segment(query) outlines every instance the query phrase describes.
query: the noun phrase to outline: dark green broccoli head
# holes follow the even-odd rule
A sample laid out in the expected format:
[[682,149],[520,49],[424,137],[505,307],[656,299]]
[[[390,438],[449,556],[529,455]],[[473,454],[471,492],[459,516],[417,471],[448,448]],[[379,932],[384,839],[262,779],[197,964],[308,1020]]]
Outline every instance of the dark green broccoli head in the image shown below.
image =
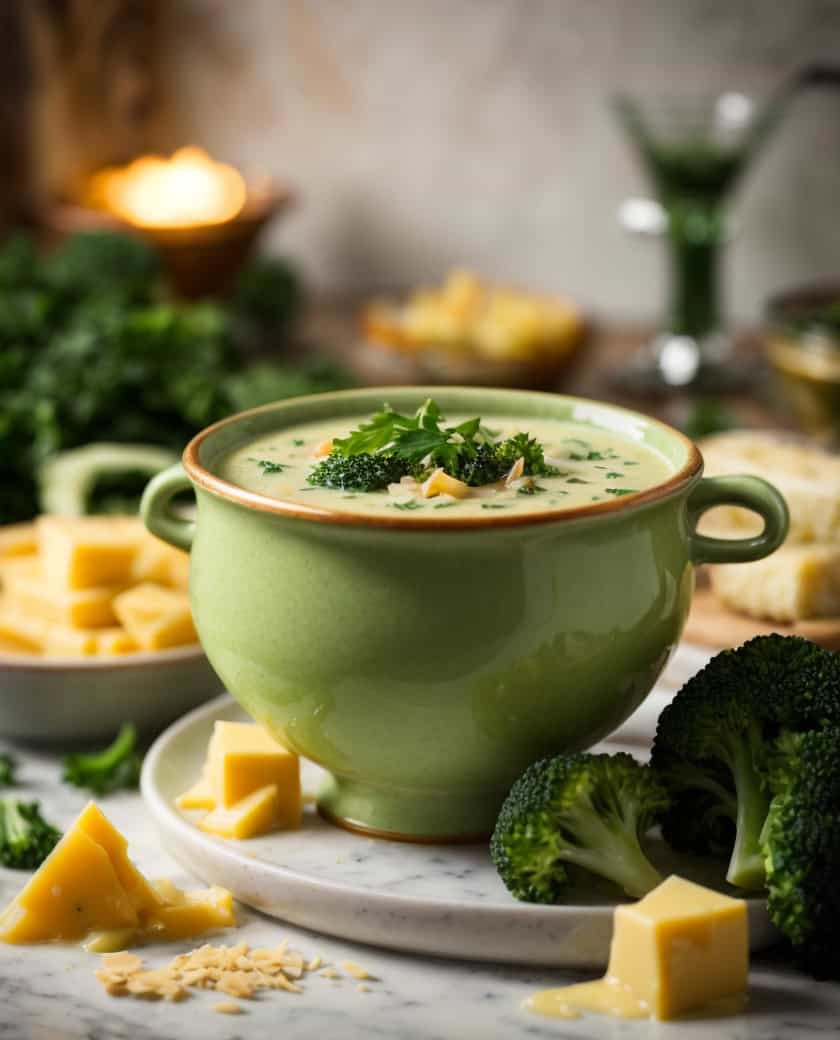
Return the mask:
[[515,897],[529,902],[550,903],[560,902],[569,883],[568,864],[612,880],[631,896],[641,897],[663,880],[640,847],[639,840],[667,806],[667,794],[657,775],[627,754],[597,755],[582,753],[559,756],[534,763],[514,784],[502,808],[491,841],[491,856],[503,881]]
[[825,722],[840,719],[840,658],[799,637],[759,636],[736,650],[723,651],[691,679],[660,716],[650,763],[661,774],[671,793],[671,806],[663,820],[663,834],[673,846],[686,851],[713,853],[728,845],[731,852],[728,881],[741,887],[760,888],[764,886],[764,870],[758,839],[770,805],[764,778],[768,753],[781,732],[811,729]]
[[42,818],[39,802],[25,803],[12,798],[1,798],[0,803],[0,864],[10,868],[27,870],[37,868],[49,854],[61,837],[61,832]]
[[840,727],[832,726],[821,730],[786,738],[774,775],[779,792],[773,799],[761,839],[768,886],[768,909],[772,922],[787,937],[802,963],[818,977],[840,978],[840,949],[837,944],[840,919]]
[[348,490],[371,491],[384,490],[391,483],[396,483],[410,472],[410,468],[406,461],[393,455],[362,453],[348,456],[333,451],[313,468],[307,478],[308,482],[313,485]]

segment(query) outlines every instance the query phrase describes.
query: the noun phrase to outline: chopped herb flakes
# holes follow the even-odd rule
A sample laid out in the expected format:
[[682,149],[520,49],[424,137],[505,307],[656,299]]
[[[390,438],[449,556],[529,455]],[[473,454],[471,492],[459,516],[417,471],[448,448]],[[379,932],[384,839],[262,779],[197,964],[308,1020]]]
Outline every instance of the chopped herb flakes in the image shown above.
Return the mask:
[[608,495],[609,494],[616,496],[621,496],[636,493],[637,489],[617,488],[606,488],[605,491]]
[[491,503],[482,503],[481,508],[487,510],[499,510],[507,508],[507,506],[503,504]]
[[531,484],[533,485],[525,485],[519,488],[517,493],[521,495],[532,496],[536,494],[544,493],[548,490],[542,486]]
[[264,474],[269,475],[280,473],[287,468],[289,468],[287,464],[283,464],[278,462],[262,459],[251,459],[250,461],[255,462],[262,470]]
[[295,438],[292,440],[292,444],[297,447],[301,447],[305,445],[305,441],[299,438]]
[[606,479],[620,479],[624,474],[620,472],[611,471],[606,473],[605,476]]
[[416,500],[411,500],[406,502],[394,502],[393,505],[395,509],[402,511],[411,511],[423,508]]
[[590,482],[578,477],[572,477],[565,480],[566,484],[586,484],[590,483]]

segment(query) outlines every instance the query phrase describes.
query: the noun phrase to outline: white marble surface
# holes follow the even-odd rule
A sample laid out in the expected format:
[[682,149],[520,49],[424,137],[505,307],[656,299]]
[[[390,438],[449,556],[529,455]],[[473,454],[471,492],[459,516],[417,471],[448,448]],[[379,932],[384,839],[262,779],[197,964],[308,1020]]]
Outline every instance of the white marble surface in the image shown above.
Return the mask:
[[[99,959],[75,947],[0,947],[0,1040],[58,1040],[62,1038],[153,1040],[232,1040],[239,1037],[351,1040],[358,1037],[397,1037],[409,1040],[540,1037],[548,1038],[669,1036],[681,1040],[789,1040],[800,1037],[840,1036],[840,986],[806,979],[772,955],[757,957],[752,967],[750,1009],[745,1015],[727,1020],[673,1024],[616,1021],[589,1017],[574,1021],[550,1021],[520,1010],[522,1000],[535,990],[586,977],[548,969],[515,968],[415,957],[325,938],[242,909],[239,929],[217,942],[245,941],[253,946],[274,945],[285,937],[306,956],[319,955],[333,963],[354,959],[379,978],[361,993],[355,981],[310,977],[301,996],[273,991],[243,1003],[246,1013],[232,1018],[212,1011],[220,996],[203,992],[178,1005],[108,997],[92,974]],[[170,876],[181,884],[191,882],[162,849],[138,795],[122,794],[103,799],[104,810],[131,839],[130,852],[140,867],[151,876]],[[40,798],[46,814],[61,826],[69,823],[86,801],[83,793],[60,784],[58,758],[48,753],[14,749],[20,760],[20,796]],[[150,966],[159,966],[194,943],[147,947],[143,952]],[[0,868],[0,899],[5,904],[21,885],[25,875]]]

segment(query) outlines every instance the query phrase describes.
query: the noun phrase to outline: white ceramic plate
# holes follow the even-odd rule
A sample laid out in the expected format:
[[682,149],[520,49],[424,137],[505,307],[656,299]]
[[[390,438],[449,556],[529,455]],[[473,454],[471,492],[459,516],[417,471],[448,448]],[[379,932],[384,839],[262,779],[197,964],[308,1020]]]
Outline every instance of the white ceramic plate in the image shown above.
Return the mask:
[[[615,902],[605,895],[572,905],[546,907],[516,902],[505,890],[490,861],[486,845],[415,845],[372,839],[346,832],[323,821],[308,804],[302,829],[242,842],[225,841],[205,834],[194,824],[200,813],[189,818],[174,808],[174,798],[197,779],[214,719],[242,720],[247,717],[231,699],[225,696],[191,713],[164,732],[146,756],[141,783],[143,797],[155,820],[167,851],[199,879],[228,887],[241,902],[287,922],[343,938],[423,954],[512,963],[586,967],[606,964]],[[761,899],[750,900],[751,946],[756,950],[774,939]],[[303,769],[304,791],[315,792],[322,773],[307,762]],[[682,871],[704,881],[694,865]]]

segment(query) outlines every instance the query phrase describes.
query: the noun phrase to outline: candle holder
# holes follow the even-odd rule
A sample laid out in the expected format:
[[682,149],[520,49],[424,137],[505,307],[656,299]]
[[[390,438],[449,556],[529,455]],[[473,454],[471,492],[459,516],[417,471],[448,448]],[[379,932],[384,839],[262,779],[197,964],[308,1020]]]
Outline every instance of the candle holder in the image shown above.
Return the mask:
[[249,184],[246,199],[240,211],[233,217],[223,222],[175,227],[150,227],[130,223],[101,208],[70,200],[57,200],[45,211],[44,218],[48,233],[56,239],[77,231],[112,230],[135,235],[150,243],[159,254],[165,271],[176,294],[184,298],[224,295],[229,292],[240,269],[253,251],[259,237],[269,224],[291,206],[294,198],[291,191],[268,182]]

